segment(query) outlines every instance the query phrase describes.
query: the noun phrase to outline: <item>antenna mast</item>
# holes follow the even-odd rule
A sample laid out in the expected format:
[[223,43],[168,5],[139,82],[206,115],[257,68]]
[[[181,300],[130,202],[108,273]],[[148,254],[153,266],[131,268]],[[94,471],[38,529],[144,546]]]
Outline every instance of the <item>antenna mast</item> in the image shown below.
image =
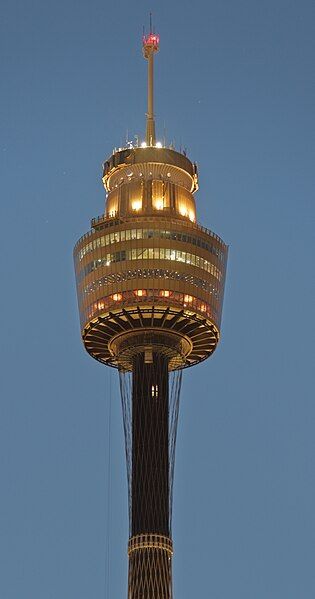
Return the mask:
[[146,142],[148,146],[154,146],[156,142],[154,110],[154,55],[159,49],[159,35],[152,32],[152,15],[150,12],[150,33],[147,35],[143,34],[143,55],[148,61],[148,92],[147,103],[146,126]]

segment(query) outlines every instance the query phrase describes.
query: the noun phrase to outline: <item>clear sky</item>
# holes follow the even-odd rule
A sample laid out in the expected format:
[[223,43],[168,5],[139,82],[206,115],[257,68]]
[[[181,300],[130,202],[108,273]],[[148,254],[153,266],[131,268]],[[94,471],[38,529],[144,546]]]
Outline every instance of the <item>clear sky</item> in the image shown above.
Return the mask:
[[176,460],[174,504],[174,599],[315,599],[314,360],[314,99],[315,4],[310,0],[133,1],[105,2],[98,0],[2,0],[1,29],[1,267],[0,534],[0,599],[105,599],[127,597],[127,492],[121,411],[116,374],[85,355],[80,339],[72,258],[73,243],[89,228],[89,218],[103,213],[104,193],[101,183],[101,163],[127,136],[144,133],[146,66],[141,54],[141,33],[151,8],[162,47],[156,58],[156,103],[157,129],[161,138],[165,127],[168,141],[187,148],[189,156],[199,164],[200,184],[197,200],[200,222],[222,236],[230,246],[221,343],[213,359],[184,373]]

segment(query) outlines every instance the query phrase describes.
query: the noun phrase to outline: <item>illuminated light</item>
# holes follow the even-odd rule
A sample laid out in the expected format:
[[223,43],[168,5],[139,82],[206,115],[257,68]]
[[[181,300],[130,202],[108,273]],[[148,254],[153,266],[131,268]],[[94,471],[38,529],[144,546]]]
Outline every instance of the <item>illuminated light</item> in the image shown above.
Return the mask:
[[154,203],[154,207],[158,210],[163,210],[164,206],[164,203],[163,199],[156,199]]
[[168,179],[169,178],[171,177],[171,173],[169,171],[167,174]]
[[144,140],[141,144],[142,149],[143,148],[146,148],[147,146],[147,144]]
[[98,302],[97,307],[98,310],[100,310],[104,309],[105,305],[104,302]]
[[206,312],[206,305],[205,304],[201,304],[200,309],[202,312]]
[[140,200],[136,200],[132,201],[132,210],[138,211],[141,210],[142,206],[142,201]]
[[189,214],[189,218],[192,222],[193,221],[195,220],[195,216],[193,211],[190,211]]
[[162,148],[162,143],[161,142],[157,142],[156,145],[157,148]]
[[135,290],[135,292],[134,292],[137,297],[142,297],[146,295],[146,290],[142,289],[137,289],[139,290]]
[[164,297],[170,297],[170,291],[168,290],[161,290],[160,293],[161,296]]
[[187,216],[187,212],[186,208],[182,205],[179,206],[179,211],[182,216]]
[[120,293],[115,293],[117,294],[113,294],[112,299],[115,301],[121,301],[122,299],[122,294]]
[[156,384],[151,386],[151,396],[154,398],[158,398],[158,385]]
[[184,295],[184,302],[187,303],[192,303],[193,299],[193,297],[189,295]]
[[143,39],[143,45],[147,45],[158,46],[159,44],[160,39],[159,35],[150,33],[150,34],[146,36],[144,34]]
[[106,262],[106,266],[109,266],[111,262],[109,260],[107,261]]

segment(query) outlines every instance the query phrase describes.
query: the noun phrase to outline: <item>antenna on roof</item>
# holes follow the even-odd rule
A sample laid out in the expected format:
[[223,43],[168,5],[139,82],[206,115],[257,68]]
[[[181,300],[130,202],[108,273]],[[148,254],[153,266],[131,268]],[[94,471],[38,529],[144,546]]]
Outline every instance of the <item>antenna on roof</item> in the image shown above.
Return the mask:
[[150,13],[150,33],[143,36],[143,55],[148,61],[148,101],[146,118],[146,144],[149,146],[155,146],[156,141],[155,130],[155,124],[153,104],[154,99],[153,90],[153,61],[154,55],[159,49],[159,35],[152,32],[152,13]]

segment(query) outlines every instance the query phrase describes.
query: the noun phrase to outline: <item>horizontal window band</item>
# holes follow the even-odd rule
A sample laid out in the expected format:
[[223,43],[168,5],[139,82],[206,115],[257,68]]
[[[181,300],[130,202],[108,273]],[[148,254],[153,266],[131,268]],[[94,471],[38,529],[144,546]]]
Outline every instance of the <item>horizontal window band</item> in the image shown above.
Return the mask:
[[195,286],[213,295],[218,301],[220,297],[220,289],[215,286],[211,282],[195,276],[166,269],[152,268],[154,269],[136,269],[123,272],[110,274],[93,281],[85,286],[82,291],[82,294],[86,296],[97,291],[106,286],[122,283],[126,281],[138,279],[144,280],[149,279],[154,279],[173,280]]
[[213,254],[222,262],[225,260],[225,253],[215,245],[207,242],[203,239],[190,233],[164,229],[158,229],[136,228],[113,232],[106,235],[96,237],[80,249],[76,255],[79,261],[81,261],[85,255],[100,247],[106,247],[115,243],[139,239],[149,239],[153,238],[158,239],[170,239],[175,241],[186,242],[206,250]]
[[97,300],[85,308],[80,309],[81,322],[83,326],[91,319],[107,310],[114,310],[121,306],[142,303],[154,303],[178,306],[186,309],[193,310],[202,314],[206,317],[212,318],[216,322],[218,321],[217,312],[210,304],[199,298],[189,294],[168,290],[144,289],[131,290],[123,291],[111,294]]
[[84,277],[101,267],[109,267],[113,264],[126,261],[141,260],[162,260],[182,262],[200,268],[213,275],[220,282],[222,277],[222,273],[214,264],[200,256],[192,253],[170,248],[134,248],[132,249],[119,251],[105,254],[101,257],[86,264],[77,275],[77,283],[80,284]]

